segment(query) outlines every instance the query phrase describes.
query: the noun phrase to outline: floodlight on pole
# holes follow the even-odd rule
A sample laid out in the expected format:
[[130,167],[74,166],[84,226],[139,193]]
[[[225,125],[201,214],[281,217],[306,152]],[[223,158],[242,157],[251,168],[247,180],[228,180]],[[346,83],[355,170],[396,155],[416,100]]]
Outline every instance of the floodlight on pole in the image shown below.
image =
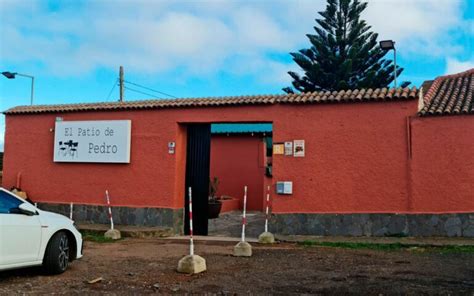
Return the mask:
[[14,79],[16,74],[17,73],[13,73],[11,72],[6,71],[1,73],[7,78],[10,79]]
[[16,77],[17,76],[26,77],[31,79],[31,105],[33,105],[34,89],[34,76],[13,72],[5,71],[1,73],[7,78],[10,79],[15,79]]
[[396,58],[396,54],[395,41],[391,40],[383,40],[379,42],[379,44],[380,48],[387,51],[393,49],[394,53],[394,84],[395,88],[397,88],[397,84],[396,80],[397,74]]

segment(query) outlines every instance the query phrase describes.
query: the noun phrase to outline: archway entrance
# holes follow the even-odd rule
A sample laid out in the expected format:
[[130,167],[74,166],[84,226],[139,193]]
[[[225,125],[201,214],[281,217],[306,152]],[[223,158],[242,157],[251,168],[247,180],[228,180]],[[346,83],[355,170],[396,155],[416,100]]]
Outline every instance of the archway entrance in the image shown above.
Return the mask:
[[[208,123],[204,124],[187,124],[185,199],[185,234],[189,234],[189,203],[188,188],[192,186],[193,194],[193,230],[196,235],[208,235],[209,211],[208,204],[210,183],[217,179],[217,191],[214,197],[222,203],[221,213],[236,211],[237,216],[243,208],[243,192],[244,186],[248,186],[247,203],[247,210],[260,212],[264,210],[264,202],[267,186],[271,184],[272,160],[272,123]],[[240,222],[232,223],[239,228]]]

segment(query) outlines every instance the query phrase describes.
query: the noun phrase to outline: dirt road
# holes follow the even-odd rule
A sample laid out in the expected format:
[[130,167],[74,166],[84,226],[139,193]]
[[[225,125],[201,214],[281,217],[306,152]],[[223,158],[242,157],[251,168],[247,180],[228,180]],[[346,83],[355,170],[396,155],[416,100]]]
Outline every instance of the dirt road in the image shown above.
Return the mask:
[[[234,243],[208,242],[197,242],[196,253],[204,257],[208,266],[207,272],[193,276],[178,274],[175,270],[179,259],[189,251],[185,242],[154,239],[126,239],[115,243],[102,243],[86,242],[85,257],[81,260],[73,263],[67,272],[58,276],[44,276],[38,268],[4,272],[0,273],[0,294],[104,294],[145,294],[162,293],[166,294],[203,293],[230,294],[322,294],[421,294],[461,294],[474,295],[474,253],[453,253],[443,254],[433,251],[407,250],[388,251],[372,250],[354,250],[324,247],[304,247],[293,244],[280,244],[269,246],[254,245],[254,256],[250,258],[238,258],[230,256]],[[88,284],[87,281],[101,276],[104,280],[94,284]]]

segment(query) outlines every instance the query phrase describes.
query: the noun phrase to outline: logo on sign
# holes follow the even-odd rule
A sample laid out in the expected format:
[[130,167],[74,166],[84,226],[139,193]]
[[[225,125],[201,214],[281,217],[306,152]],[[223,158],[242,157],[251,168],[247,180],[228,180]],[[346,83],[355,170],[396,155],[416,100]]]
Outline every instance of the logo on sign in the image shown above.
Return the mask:
[[63,157],[66,158],[75,159],[73,158],[78,157],[78,148],[79,142],[75,142],[71,140],[65,142],[61,141],[60,140],[58,144],[59,146],[58,154]]

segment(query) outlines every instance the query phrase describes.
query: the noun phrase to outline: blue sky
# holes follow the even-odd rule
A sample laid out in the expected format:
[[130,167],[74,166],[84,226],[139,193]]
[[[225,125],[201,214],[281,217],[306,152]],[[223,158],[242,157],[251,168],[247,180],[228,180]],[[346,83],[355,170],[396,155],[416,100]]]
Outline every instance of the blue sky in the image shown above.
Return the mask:
[[[104,101],[115,101],[118,97],[118,87],[108,96],[115,83],[120,65],[125,67],[125,79],[179,97],[220,96],[281,93],[281,88],[290,85],[291,79],[285,72],[298,70],[288,53],[310,46],[305,34],[312,33],[318,11],[323,10],[326,4],[323,0],[229,1],[225,0],[181,1],[122,0],[68,1],[0,0],[0,71],[11,71],[35,75],[35,104],[49,104]],[[406,69],[399,80],[408,80],[418,86],[425,80],[441,75],[458,72],[474,67],[474,0],[371,0],[363,17],[381,39],[394,39],[397,43],[397,62]],[[25,78],[8,80],[1,76],[0,81],[0,109],[4,110],[12,106],[29,104],[30,80]],[[146,99],[150,97],[126,89],[125,100]],[[3,150],[4,121],[2,117],[0,124],[0,150]]]

